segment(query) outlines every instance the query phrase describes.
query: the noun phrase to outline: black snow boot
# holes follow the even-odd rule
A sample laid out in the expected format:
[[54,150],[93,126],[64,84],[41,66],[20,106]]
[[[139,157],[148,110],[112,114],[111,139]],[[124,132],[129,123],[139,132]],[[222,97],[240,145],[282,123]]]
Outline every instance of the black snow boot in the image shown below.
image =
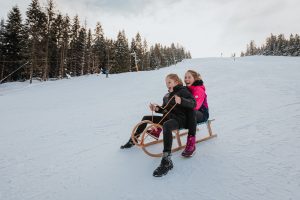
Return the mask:
[[135,145],[131,138],[130,138],[128,142],[120,147],[122,149],[126,149],[130,148]]
[[173,164],[171,158],[171,153],[168,152],[164,152],[163,155],[160,165],[157,167],[153,173],[153,176],[156,177],[160,177],[167,174],[169,170],[171,170],[173,168]]

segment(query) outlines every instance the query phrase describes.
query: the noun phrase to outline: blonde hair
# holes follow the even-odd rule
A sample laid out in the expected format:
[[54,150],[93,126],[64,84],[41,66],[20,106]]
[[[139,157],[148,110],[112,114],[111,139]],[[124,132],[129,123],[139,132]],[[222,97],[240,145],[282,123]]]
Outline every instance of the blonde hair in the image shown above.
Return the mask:
[[189,70],[185,73],[190,73],[193,77],[195,80],[195,81],[198,80],[202,80],[202,78],[200,74],[193,70]]
[[179,85],[183,85],[183,82],[182,81],[177,74],[169,74],[165,77],[173,80],[176,82],[178,82]]

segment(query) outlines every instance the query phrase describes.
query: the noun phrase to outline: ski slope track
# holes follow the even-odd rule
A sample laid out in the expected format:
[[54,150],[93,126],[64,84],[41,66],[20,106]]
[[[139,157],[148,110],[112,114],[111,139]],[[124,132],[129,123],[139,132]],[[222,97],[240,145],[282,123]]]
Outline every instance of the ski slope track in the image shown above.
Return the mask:
[[[0,85],[0,200],[114,200],[118,199],[127,200],[184,200],[300,200],[300,58],[286,57],[271,57],[255,56],[239,58],[234,61],[230,58],[204,58],[185,60],[177,65],[153,71],[134,72],[112,75],[108,78],[103,75],[91,75],[56,81],[25,83],[6,83]],[[190,159],[181,158],[179,151],[173,154],[174,169],[162,178],[154,178],[151,173],[160,164],[160,159],[147,156],[142,150],[136,147],[124,150],[118,148],[127,141],[134,125],[140,121],[143,115],[151,114],[148,107],[150,102],[161,103],[166,90],[164,79],[167,74],[176,73],[182,77],[187,69],[197,70],[202,76],[207,89],[210,117],[216,119],[212,124],[213,131],[219,137],[197,144],[197,153]],[[207,133],[204,128],[197,133],[198,137]]]

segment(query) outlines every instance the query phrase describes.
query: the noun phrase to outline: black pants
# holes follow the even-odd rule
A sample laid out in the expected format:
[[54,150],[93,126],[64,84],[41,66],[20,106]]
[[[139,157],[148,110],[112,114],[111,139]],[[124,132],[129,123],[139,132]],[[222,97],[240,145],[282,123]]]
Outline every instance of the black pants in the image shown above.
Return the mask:
[[188,121],[187,123],[188,135],[196,136],[196,129],[197,123],[199,123],[204,122],[208,120],[208,113],[196,110],[192,111],[188,111],[187,114]]
[[[172,146],[172,142],[173,140],[172,135],[172,131],[179,129],[179,124],[177,120],[173,119],[167,119],[165,118],[162,122],[161,124],[163,124],[163,137],[164,147],[163,152],[171,152]],[[139,135],[143,132],[147,125],[148,124],[141,124],[137,129],[135,135]],[[158,123],[162,118],[162,116],[153,116],[153,121],[154,123]],[[152,116],[145,116],[141,119],[144,120],[148,120],[152,121]]]
[[196,117],[197,123],[206,122],[208,120],[209,116],[207,112],[198,111],[194,111],[196,112]]

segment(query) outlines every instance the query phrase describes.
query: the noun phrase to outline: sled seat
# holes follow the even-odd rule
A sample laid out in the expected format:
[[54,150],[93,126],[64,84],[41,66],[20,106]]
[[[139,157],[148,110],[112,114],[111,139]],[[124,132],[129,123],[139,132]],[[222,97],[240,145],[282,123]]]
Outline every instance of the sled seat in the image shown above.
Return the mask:
[[[210,123],[216,119],[208,119],[208,120],[203,122],[197,123],[197,127],[201,125]],[[186,129],[184,128],[180,128],[179,131]],[[198,131],[198,128],[197,129]]]

